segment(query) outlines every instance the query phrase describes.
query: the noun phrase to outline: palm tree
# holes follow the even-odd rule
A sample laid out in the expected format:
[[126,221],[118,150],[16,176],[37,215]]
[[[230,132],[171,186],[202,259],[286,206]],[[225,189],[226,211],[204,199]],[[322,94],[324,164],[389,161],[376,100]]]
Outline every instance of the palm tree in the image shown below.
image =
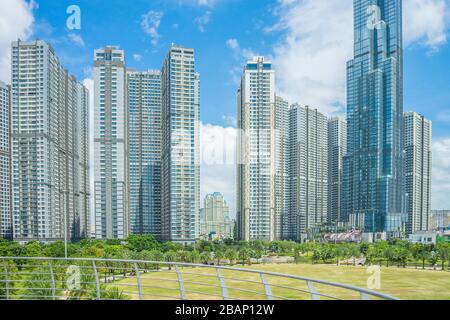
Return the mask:
[[239,252],[238,254],[241,261],[242,261],[242,265],[245,265],[246,262],[251,262],[249,261],[250,257],[250,250],[246,248],[242,248]]
[[217,262],[217,265],[220,265],[222,259],[223,260],[225,257],[225,255],[223,251],[221,250],[217,250],[216,252],[215,250],[214,256]]
[[230,266],[231,264],[232,266],[237,258],[237,253],[235,249],[231,248],[227,250],[226,250],[225,254],[226,260],[227,258],[230,262]]
[[446,270],[445,269],[445,262],[449,259],[449,255],[450,251],[448,246],[445,244],[439,244],[438,247],[439,257],[441,261],[442,265],[442,271]]

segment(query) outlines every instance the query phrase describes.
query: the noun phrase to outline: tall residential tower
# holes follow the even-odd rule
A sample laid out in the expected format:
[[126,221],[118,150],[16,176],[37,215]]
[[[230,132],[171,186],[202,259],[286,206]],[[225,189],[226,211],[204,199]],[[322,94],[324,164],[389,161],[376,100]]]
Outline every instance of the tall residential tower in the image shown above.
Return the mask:
[[237,95],[237,122],[238,126],[237,151],[238,160],[237,167],[237,235],[240,240],[260,240],[273,241],[281,238],[282,228],[281,222],[286,212],[285,190],[286,184],[285,170],[286,142],[285,126],[287,122],[288,103],[275,96],[275,73],[271,62],[261,57],[256,57],[246,64]]
[[343,160],[347,150],[347,127],[346,122],[338,118],[331,118],[328,122],[328,220],[331,224],[336,225],[340,222],[342,222],[341,206],[343,175]]
[[11,208],[11,181],[10,176],[11,172],[10,163],[10,87],[0,81],[0,238],[6,238],[11,239],[13,235]]
[[285,238],[290,240],[301,241],[309,234],[313,233],[315,229],[319,227],[327,222],[328,180],[328,148],[327,144],[328,134],[328,123],[327,117],[318,111],[307,106],[305,107],[296,104],[291,106],[289,117],[289,151],[289,172],[290,184],[289,205],[288,233]]
[[420,115],[414,112],[407,112],[404,116],[404,127],[405,173],[405,192],[406,212],[408,215],[408,221],[406,225],[406,232],[409,234],[419,231],[429,231],[429,221],[431,209],[431,182],[432,160],[432,125],[431,121]]
[[12,44],[12,106],[11,117],[12,151],[12,202],[14,238],[21,241],[34,240],[44,241],[48,240],[75,239],[84,238],[89,235],[89,184],[87,179],[88,165],[88,90],[82,85],[62,67],[51,46],[43,41],[24,42],[17,41]]
[[129,70],[127,74],[127,85],[129,121],[129,151],[130,209],[130,215],[131,233],[136,234],[149,234],[161,239],[161,73],[157,71],[140,72]]
[[127,237],[129,233],[129,203],[128,199],[129,193],[128,168],[129,151],[128,144],[128,115],[126,95],[126,81],[125,52],[117,48],[108,46],[94,51],[94,124],[94,148],[95,152],[94,183],[94,200],[95,228],[96,238],[103,239],[122,239]]
[[161,190],[162,196],[161,225],[162,239],[182,243],[191,243],[199,238],[200,186],[200,77],[195,68],[195,55],[193,49],[173,45],[168,52],[162,68],[161,81],[162,125]]

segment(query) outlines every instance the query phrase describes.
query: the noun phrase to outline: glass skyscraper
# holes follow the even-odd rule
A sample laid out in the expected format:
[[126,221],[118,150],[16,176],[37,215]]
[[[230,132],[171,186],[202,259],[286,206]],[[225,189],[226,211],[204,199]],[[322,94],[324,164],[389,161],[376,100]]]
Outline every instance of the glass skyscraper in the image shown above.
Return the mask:
[[127,70],[127,85],[129,121],[129,169],[130,191],[130,215],[131,233],[136,234],[150,234],[159,239],[161,235],[161,160],[161,71],[152,71],[140,72]]
[[347,63],[347,98],[348,150],[344,162],[343,218],[348,221],[354,221],[367,232],[398,232],[403,223],[402,152],[403,88],[402,19],[402,0],[354,0],[354,59]]

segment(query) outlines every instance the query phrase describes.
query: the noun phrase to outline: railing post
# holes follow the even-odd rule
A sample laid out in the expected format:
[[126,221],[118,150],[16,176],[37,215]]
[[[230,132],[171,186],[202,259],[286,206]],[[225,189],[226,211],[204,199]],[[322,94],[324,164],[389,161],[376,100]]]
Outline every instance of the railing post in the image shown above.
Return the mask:
[[225,280],[223,276],[220,268],[216,268],[218,278],[220,283],[223,300],[229,300],[228,290],[226,286]]
[[136,275],[138,288],[139,300],[143,300],[142,284],[141,280],[141,276],[137,263],[134,263],[134,267]]
[[370,299],[369,295],[363,292],[361,292],[360,295],[361,300],[370,300]]
[[101,300],[101,293],[100,282],[98,273],[97,268],[95,262],[96,261],[92,261],[94,274],[95,275],[96,283],[96,294],[97,300]]
[[264,286],[265,292],[268,301],[269,300],[273,300],[272,291],[269,282],[267,280],[266,276],[262,273],[260,273],[260,275],[262,282]]
[[51,262],[49,262],[49,269],[51,278],[52,286],[52,296],[53,300],[56,300],[56,285],[54,276],[53,267]]
[[7,266],[5,260],[3,264],[4,268],[5,284],[5,290],[6,300],[9,300],[9,286],[8,271]]
[[180,297],[181,300],[187,300],[186,292],[185,290],[183,277],[181,271],[180,271],[178,266],[175,266],[175,269],[177,274],[177,278],[179,283]]
[[312,281],[307,281],[308,288],[310,292],[312,300],[320,300],[320,296],[317,293],[317,291]]

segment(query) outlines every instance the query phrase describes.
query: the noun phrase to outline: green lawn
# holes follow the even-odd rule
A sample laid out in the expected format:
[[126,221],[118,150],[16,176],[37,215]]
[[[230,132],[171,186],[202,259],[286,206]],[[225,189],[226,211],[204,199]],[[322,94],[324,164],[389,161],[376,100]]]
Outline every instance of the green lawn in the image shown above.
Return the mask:
[[[390,268],[382,267],[381,272],[381,292],[407,300],[430,299],[450,299],[450,273],[441,271],[406,269],[394,267]],[[283,264],[281,265],[260,265],[249,267],[253,269],[276,272],[354,285],[365,289],[368,276],[364,267],[300,264]],[[214,270],[206,268],[183,268],[182,270],[186,293],[188,299],[209,300],[221,299],[221,292],[220,283]],[[175,270],[146,273],[141,275],[144,295],[144,299],[170,299],[179,298],[179,286]],[[243,272],[223,271],[230,298],[247,299],[265,299],[264,288],[258,275]],[[292,299],[309,299],[310,295],[300,290],[307,290],[306,282],[270,276],[266,278],[272,286],[272,295]],[[316,285],[318,292],[322,294],[348,299],[358,299],[358,294],[342,289],[320,285]],[[128,296],[134,299],[138,298],[135,278],[129,278],[113,283]],[[283,287],[294,288],[298,291],[289,289]],[[251,291],[260,293],[256,294]]]

